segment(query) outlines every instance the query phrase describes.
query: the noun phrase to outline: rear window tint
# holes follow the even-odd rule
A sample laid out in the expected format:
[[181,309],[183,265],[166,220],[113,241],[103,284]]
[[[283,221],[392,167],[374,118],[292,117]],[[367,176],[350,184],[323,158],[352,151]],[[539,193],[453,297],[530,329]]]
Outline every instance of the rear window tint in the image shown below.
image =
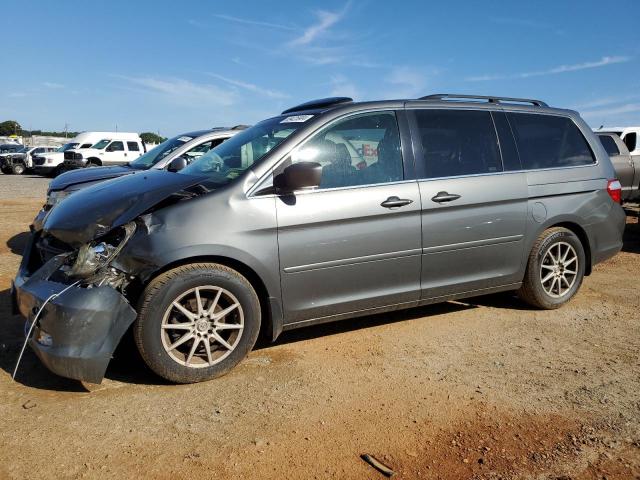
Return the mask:
[[127,146],[129,151],[139,151],[139,147],[137,142],[127,142]]
[[605,135],[598,135],[599,139],[609,156],[615,156],[620,154],[619,150],[614,140],[611,136]]
[[414,111],[417,129],[424,159],[422,178],[435,178],[501,172],[503,168],[500,156],[497,138],[491,115],[488,111],[464,110],[442,110],[430,109]]
[[585,138],[572,120],[566,117],[536,114],[516,113],[507,113],[508,117],[514,133],[521,162],[524,169],[537,169],[578,166],[591,164],[595,163],[595,158]]

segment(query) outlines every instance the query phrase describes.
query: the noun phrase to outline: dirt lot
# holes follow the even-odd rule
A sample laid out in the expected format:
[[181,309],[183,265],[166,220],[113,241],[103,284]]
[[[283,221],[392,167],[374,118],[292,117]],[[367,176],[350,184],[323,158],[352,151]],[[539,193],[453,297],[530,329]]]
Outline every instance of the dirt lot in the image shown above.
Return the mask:
[[119,349],[102,385],[88,385],[54,376],[44,369],[31,352],[27,352],[15,383],[9,378],[21,343],[23,323],[10,313],[9,288],[28,226],[43,198],[0,200],[0,434],[0,478],[373,478],[385,478],[359,457],[368,452],[397,472],[397,478],[640,479],[640,226],[630,217],[623,252],[595,270],[571,305],[555,312],[532,311],[510,295],[490,296],[314,327],[283,335],[276,345],[263,345],[227,377],[197,385],[176,386],[163,383],[143,366],[130,343]]

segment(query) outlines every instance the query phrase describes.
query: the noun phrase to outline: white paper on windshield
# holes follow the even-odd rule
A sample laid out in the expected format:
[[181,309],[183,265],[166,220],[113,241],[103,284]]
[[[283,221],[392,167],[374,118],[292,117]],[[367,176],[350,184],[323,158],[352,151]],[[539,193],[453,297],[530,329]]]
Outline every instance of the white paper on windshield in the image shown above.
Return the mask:
[[294,116],[290,116],[282,120],[280,123],[289,123],[300,122],[304,122],[313,117],[313,115],[296,115]]
[[177,139],[177,140],[185,143],[193,139],[192,137],[186,136],[182,136]]

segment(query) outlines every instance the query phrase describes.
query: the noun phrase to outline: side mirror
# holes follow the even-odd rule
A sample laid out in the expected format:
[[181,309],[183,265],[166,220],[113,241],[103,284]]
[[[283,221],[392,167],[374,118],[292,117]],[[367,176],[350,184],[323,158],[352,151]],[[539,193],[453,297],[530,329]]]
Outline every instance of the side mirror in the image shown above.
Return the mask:
[[298,190],[317,187],[321,184],[322,168],[318,162],[299,162],[290,165],[284,169],[285,170],[274,178],[274,185],[278,191],[289,193]]
[[174,158],[170,163],[167,169],[170,172],[177,172],[181,170],[187,166],[187,161],[183,156],[179,156],[179,157]]

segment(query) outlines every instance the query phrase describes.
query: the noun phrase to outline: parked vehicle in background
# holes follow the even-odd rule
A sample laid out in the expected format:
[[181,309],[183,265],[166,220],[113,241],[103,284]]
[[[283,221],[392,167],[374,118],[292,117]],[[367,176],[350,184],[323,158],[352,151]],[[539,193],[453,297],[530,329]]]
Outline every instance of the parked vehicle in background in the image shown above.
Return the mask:
[[64,159],[64,152],[76,148],[89,148],[94,144],[112,132],[82,132],[74,138],[54,152],[42,155],[37,155],[33,157],[34,168],[35,172],[40,175],[56,175],[62,172]]
[[225,374],[251,351],[261,330],[275,340],[282,330],[512,289],[535,308],[555,309],[574,297],[592,266],[619,252],[626,218],[620,203],[621,188],[610,160],[598,139],[576,112],[550,107],[538,100],[452,95],[434,95],[417,99],[355,103],[349,98],[321,99],[293,107],[234,136],[178,172],[156,169],[115,179],[77,191],[36,221],[13,287],[18,310],[31,321],[40,312],[30,345],[46,367],[60,375],[99,383],[122,335],[131,329],[142,358],[158,375],[175,382],[197,382]]
[[52,146],[26,146],[13,153],[7,153],[0,156],[0,170],[6,174],[11,173],[20,175],[33,168],[33,156],[56,151],[58,147]]
[[597,133],[614,133],[620,137],[627,147],[627,148],[632,156],[640,156],[640,144],[639,140],[640,134],[640,127],[603,127],[598,128]]
[[151,169],[169,169],[174,159],[183,159],[185,165],[190,163],[197,158],[247,127],[245,125],[231,128],[216,128],[208,130],[189,132],[169,139],[150,150],[129,164],[119,166],[77,169],[66,172],[51,181],[47,194],[47,198],[44,210],[48,210],[70,194],[87,187],[106,180]]
[[602,133],[598,131],[597,135],[610,158],[622,187],[622,201],[633,201],[640,199],[640,155],[632,156],[626,145],[618,134],[614,133]]
[[0,144],[0,155],[1,155],[9,153],[14,153],[23,148],[24,147],[22,144],[16,143],[8,143],[4,144]]
[[114,132],[105,135],[89,148],[77,148],[68,150],[64,152],[64,168],[68,170],[77,168],[122,165],[130,162],[136,159],[141,155],[146,152],[146,148],[138,133],[122,132]]

